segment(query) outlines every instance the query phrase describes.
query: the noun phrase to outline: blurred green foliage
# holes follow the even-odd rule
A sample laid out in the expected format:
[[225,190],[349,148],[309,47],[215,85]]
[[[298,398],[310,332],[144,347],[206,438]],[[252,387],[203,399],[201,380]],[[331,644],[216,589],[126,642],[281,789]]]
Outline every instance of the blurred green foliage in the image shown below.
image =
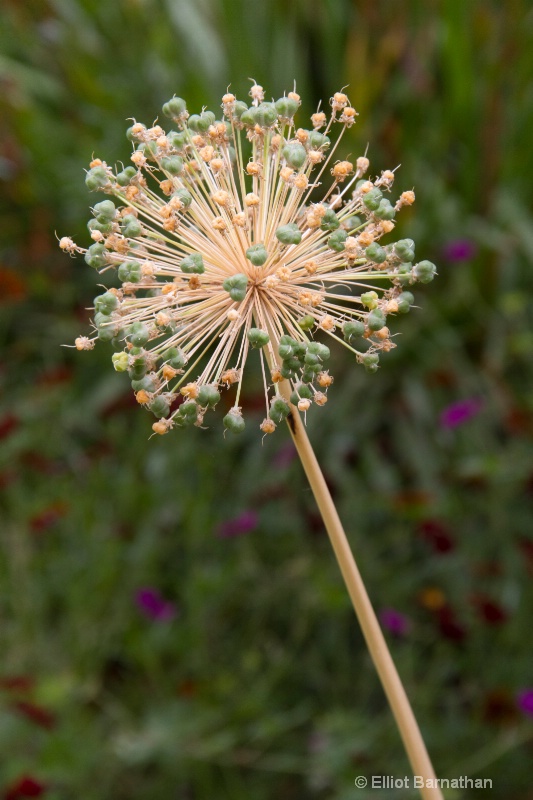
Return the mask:
[[[128,116],[150,123],[176,91],[194,111],[218,105],[227,85],[245,97],[252,76],[276,97],[295,82],[304,100],[300,120],[345,84],[360,116],[346,143],[346,153],[361,154],[367,146],[374,170],[401,165],[397,185],[416,188],[417,202],[400,229],[417,240],[418,251],[439,264],[439,280],[416,295],[421,308],[402,320],[398,346],[373,378],[353,370],[343,354],[334,352],[336,380],[328,406],[307,421],[377,610],[393,608],[409,617],[409,626],[390,643],[440,775],[493,778],[492,798],[529,798],[532,724],[516,705],[516,692],[533,685],[529,649],[533,562],[531,441],[533,432],[531,311],[533,126],[533,11],[526,1],[417,2],[339,0],[257,4],[238,0],[27,0],[3,0],[0,30],[0,331],[2,336],[0,422],[1,551],[0,568],[0,792],[13,799],[24,775],[44,784],[46,800],[125,798],[354,798],[357,774],[405,775],[407,765],[385,701],[367,656],[308,488],[284,432],[261,444],[252,424],[242,441],[223,441],[220,430],[186,431],[148,442],[149,419],[131,404],[127,380],[111,372],[107,348],[81,355],[60,347],[87,330],[95,274],[57,251],[54,232],[86,241],[87,197],[82,173],[93,153],[112,161],[129,157],[123,133]],[[177,609],[172,619],[150,619],[135,600],[142,587],[152,587]],[[251,509],[258,517],[247,534],[222,537],[220,525]],[[449,405],[474,398],[472,418],[453,426],[462,410]],[[247,388],[248,414],[255,414],[260,382]],[[479,796],[470,790],[448,794],[449,799]]]

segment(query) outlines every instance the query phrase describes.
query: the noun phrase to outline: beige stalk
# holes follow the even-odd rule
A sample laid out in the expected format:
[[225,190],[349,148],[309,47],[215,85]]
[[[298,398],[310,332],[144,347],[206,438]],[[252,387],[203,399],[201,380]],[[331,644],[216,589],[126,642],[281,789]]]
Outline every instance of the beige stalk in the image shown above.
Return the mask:
[[[429,781],[430,785],[419,790],[425,800],[444,800],[440,788],[431,788],[431,783],[436,787],[435,773],[413,712],[402,683],[393,661],[354,558],[344,530],[299,413],[293,405],[287,421],[295,445],[323,520],[369,651],[393,713],[413,771],[413,775],[422,776],[425,784]],[[291,387],[287,380],[277,384],[284,398],[290,403]]]

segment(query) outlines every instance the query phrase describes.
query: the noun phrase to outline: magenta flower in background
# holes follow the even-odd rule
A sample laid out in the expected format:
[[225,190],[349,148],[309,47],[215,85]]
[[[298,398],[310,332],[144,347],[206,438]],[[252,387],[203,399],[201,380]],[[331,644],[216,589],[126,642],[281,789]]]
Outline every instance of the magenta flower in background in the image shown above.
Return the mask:
[[217,530],[217,536],[220,538],[230,538],[251,532],[258,526],[258,516],[256,512],[252,510],[246,510],[236,517],[226,521],[220,524]]
[[483,401],[479,398],[473,397],[455,402],[444,408],[440,416],[440,424],[442,428],[451,429],[465,423],[477,415],[483,406]]
[[150,587],[145,587],[137,590],[135,598],[138,609],[142,613],[148,618],[155,621],[170,621],[176,614],[176,607],[174,603],[165,600],[161,595],[157,589]]
[[533,716],[533,688],[523,689],[518,695],[517,698],[517,704],[520,710],[525,714],[529,716]]
[[390,631],[394,636],[401,637],[407,635],[410,631],[412,626],[411,621],[408,617],[395,609],[391,608],[385,608],[379,612],[379,617],[383,627]]
[[452,240],[445,244],[443,248],[443,254],[446,259],[451,262],[458,262],[470,260],[472,258],[476,255],[477,248],[473,242],[467,239],[459,239],[455,240]]

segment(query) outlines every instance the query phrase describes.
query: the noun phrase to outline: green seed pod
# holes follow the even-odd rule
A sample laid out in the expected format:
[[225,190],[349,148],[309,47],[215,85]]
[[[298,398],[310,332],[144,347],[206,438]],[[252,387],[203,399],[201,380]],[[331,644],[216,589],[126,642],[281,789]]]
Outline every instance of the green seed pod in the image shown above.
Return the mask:
[[145,360],[143,356],[134,357],[133,361],[128,370],[128,373],[132,381],[138,381],[145,377],[148,370]]
[[374,353],[368,353],[363,356],[362,361],[366,371],[370,373],[375,373],[378,368],[379,359],[379,355]]
[[293,348],[291,344],[286,343],[280,344],[278,350],[280,358],[284,360],[289,358],[293,356]]
[[95,243],[89,247],[84,257],[85,262],[91,267],[97,269],[107,265],[107,252],[105,246],[102,244]]
[[328,136],[325,135],[316,130],[309,132],[309,136],[308,143],[311,149],[316,150],[320,149],[324,150],[330,147],[331,142]]
[[142,153],[149,159],[154,160],[155,155],[156,157],[158,147],[155,141],[150,141],[148,142],[143,142],[137,147],[137,151]]
[[113,229],[112,223],[102,223],[95,219],[90,219],[87,224],[88,230],[91,232],[97,230],[101,232],[106,235],[110,234]]
[[237,273],[225,279],[223,283],[223,287],[229,294],[232,299],[237,302],[241,302],[245,298],[248,281],[248,277],[242,273]]
[[363,335],[365,330],[365,326],[363,322],[355,320],[346,322],[343,327],[343,334],[345,341],[349,344],[353,346],[355,342],[355,340]]
[[236,101],[233,109],[232,116],[238,120],[241,120],[242,114],[248,110],[247,104],[242,101]]
[[294,372],[298,371],[302,365],[299,359],[293,355],[283,360],[283,366],[284,366]]
[[210,111],[205,111],[198,115],[193,115],[188,118],[188,127],[192,130],[198,133],[205,133],[210,126],[214,124],[216,118],[214,113]]
[[111,342],[113,349],[118,351],[123,350],[126,333],[122,327],[117,330],[115,329],[113,338]]
[[104,167],[98,166],[89,170],[86,175],[85,181],[87,188],[91,191],[96,191],[105,187],[109,182],[109,178]]
[[317,355],[319,359],[323,362],[329,360],[330,356],[330,349],[325,345],[319,342],[311,342],[308,346],[307,353],[311,353]]
[[298,109],[298,102],[291,98],[286,97],[282,97],[276,101],[275,106],[277,113],[282,120],[290,121],[294,116]]
[[384,327],[386,323],[386,315],[379,309],[375,309],[369,313],[367,320],[367,324],[369,329],[373,331],[377,331]]
[[147,326],[141,322],[134,322],[129,329],[128,338],[132,345],[136,347],[143,347],[149,341],[150,335]]
[[414,295],[410,292],[403,292],[397,297],[398,309],[399,313],[405,313],[409,312],[410,308],[414,302]]
[[260,348],[265,346],[271,340],[267,332],[257,328],[251,328],[248,332],[247,336],[250,343],[254,348]]
[[114,334],[113,327],[109,326],[110,327],[100,327],[98,330],[98,340],[105,342],[110,342],[114,338]]
[[247,126],[253,126],[255,123],[254,107],[246,108],[241,114],[239,118],[241,123]]
[[415,242],[411,239],[402,239],[394,244],[394,251],[395,255],[405,262],[409,262],[413,260],[415,256]]
[[342,221],[341,227],[349,233],[351,233],[362,225],[363,223],[362,219],[358,215],[354,215],[349,217]]
[[178,156],[169,156],[161,158],[161,168],[167,173],[173,176],[177,176],[182,172],[183,168],[183,160]]
[[302,382],[311,384],[315,379],[317,370],[309,368],[302,369],[301,375],[300,375]]
[[400,264],[398,268],[397,276],[398,282],[403,286],[411,285],[414,281],[412,267],[412,263],[406,262]]
[[288,166],[294,169],[300,169],[305,163],[307,156],[305,148],[300,143],[287,143],[282,150],[282,155],[285,159]]
[[134,238],[140,236],[142,232],[142,227],[140,223],[137,218],[133,215],[127,215],[122,218],[121,225],[121,230],[123,235],[128,238]]
[[120,352],[112,355],[112,361],[115,371],[120,372],[126,372],[128,367],[129,358],[127,352]]
[[311,315],[306,315],[297,320],[298,326],[303,330],[310,330],[314,327],[315,323],[315,318]]
[[116,179],[118,184],[124,187],[129,185],[134,177],[137,175],[137,171],[133,166],[129,166],[117,174]]
[[383,263],[386,259],[387,255],[383,247],[378,244],[374,242],[365,249],[365,256],[371,261],[375,263],[379,264]]
[[343,230],[339,229],[334,232],[328,237],[327,242],[328,247],[336,252],[342,252],[345,248],[345,242],[349,235]]
[[167,135],[167,139],[172,147],[177,150],[180,151],[185,147],[189,140],[189,137],[187,131],[170,131]]
[[111,325],[113,321],[112,316],[101,312],[97,312],[94,316],[93,323],[98,328]]
[[197,401],[200,406],[204,408],[212,408],[216,406],[220,399],[220,393],[214,386],[208,385],[204,385],[199,390]]
[[269,412],[269,417],[278,425],[282,420],[287,418],[290,413],[290,407],[286,401],[279,397],[272,399],[271,406]]
[[336,230],[340,227],[340,222],[335,212],[331,209],[327,209],[323,217],[320,226],[321,230],[326,231],[332,232]]
[[173,98],[164,104],[162,108],[164,115],[170,118],[178,118],[182,116],[186,111],[186,102],[182,98],[174,96]]
[[266,261],[268,257],[268,254],[263,243],[257,243],[246,250],[246,257],[250,260],[253,265],[258,266],[262,266]]
[[262,102],[254,110],[255,124],[257,124],[263,128],[268,128],[275,124],[277,121],[278,112],[274,103]]
[[321,361],[317,354],[308,351],[304,358],[304,363],[307,368],[317,365],[321,365]]
[[161,418],[166,417],[170,411],[170,407],[168,402],[163,396],[158,396],[150,403],[148,407],[156,417]]
[[275,233],[276,238],[283,244],[287,245],[300,243],[302,238],[302,233],[295,223],[291,223],[278,227]]
[[181,262],[180,267],[183,273],[188,274],[201,274],[205,272],[205,267],[203,261],[203,257],[201,253],[193,253],[185,257]]
[[280,369],[280,374],[281,374],[283,378],[293,380],[296,378],[296,373],[287,366],[286,367],[284,363]]
[[182,350],[174,347],[170,347],[165,353],[163,357],[164,361],[168,363],[171,367],[178,370],[183,368],[188,360]]
[[391,220],[395,218],[396,213],[394,208],[388,199],[384,198],[380,201],[378,209],[377,207],[374,213],[377,218],[385,220]]
[[[297,405],[298,399],[302,398],[307,399],[313,399],[313,392],[311,388],[308,384],[304,383],[299,383],[295,388],[295,390],[291,396],[291,402],[295,405]],[[292,400],[294,395],[296,395],[296,401]]]
[[121,264],[118,269],[118,278],[124,283],[130,282],[133,283],[138,283],[141,279],[142,275],[141,271],[141,267],[139,263],[134,261],[126,261]]
[[187,424],[193,424],[196,422],[198,414],[198,409],[196,401],[191,400],[185,402],[180,405],[178,410],[178,414],[181,418],[185,420]]
[[371,310],[375,309],[377,307],[379,298],[378,294],[374,291],[371,291],[361,294],[361,303]]
[[379,208],[380,202],[382,198],[382,192],[376,187],[367,193],[363,195],[363,204],[371,211],[375,211]]
[[437,270],[435,264],[427,260],[424,260],[415,265],[413,269],[413,273],[417,280],[424,284],[432,281],[436,274]]
[[236,409],[232,409],[223,417],[223,423],[225,428],[236,434],[244,431],[245,427],[245,423],[240,412]]
[[183,204],[185,208],[189,208],[192,202],[192,196],[190,192],[186,189],[182,188],[177,190],[172,196],[179,199]]
[[96,312],[100,312],[106,314],[110,314],[117,308],[118,302],[117,298],[112,292],[107,292],[99,296],[94,299],[94,306]]
[[188,128],[196,133],[200,132],[199,131],[198,124],[200,120],[200,116],[196,114],[192,114],[194,115],[190,115],[187,121]]
[[139,380],[132,380],[131,383],[132,388],[135,392],[143,390],[147,392],[154,392],[156,389],[156,385],[153,379],[147,375]]
[[94,206],[93,212],[98,222],[103,224],[111,222],[115,218],[116,212],[115,204],[109,200],[105,200],[98,203]]

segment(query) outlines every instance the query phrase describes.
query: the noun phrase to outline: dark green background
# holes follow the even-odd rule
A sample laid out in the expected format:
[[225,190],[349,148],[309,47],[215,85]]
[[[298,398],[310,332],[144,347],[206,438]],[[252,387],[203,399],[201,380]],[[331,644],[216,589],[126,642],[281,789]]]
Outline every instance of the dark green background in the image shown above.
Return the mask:
[[[361,117],[346,138],[345,155],[368,152],[374,172],[398,166],[397,189],[416,188],[417,202],[397,231],[415,237],[419,254],[439,264],[439,278],[416,292],[419,308],[396,323],[398,347],[375,376],[366,375],[342,352],[334,352],[335,383],[327,406],[308,415],[308,426],[377,610],[392,607],[410,617],[411,629],[403,639],[388,637],[439,775],[493,778],[491,792],[447,792],[446,797],[530,798],[533,724],[516,705],[516,694],[533,683],[531,661],[533,430],[531,313],[533,128],[533,8],[524,0],[257,2],[233,0],[4,1],[0,13],[0,330],[3,344],[0,365],[0,513],[0,794],[28,775],[46,785],[46,800],[280,799],[372,800],[377,792],[354,789],[356,775],[409,773],[403,750],[363,643],[313,502],[284,430],[260,444],[257,377],[250,375],[243,406],[250,423],[242,440],[223,440],[220,425],[148,441],[151,421],[131,400],[127,379],[113,372],[106,347],[80,354],[60,346],[87,332],[96,276],[84,263],[59,253],[54,235],[70,235],[86,246],[89,197],[82,173],[93,153],[111,162],[128,159],[127,117],[151,123],[174,92],[186,98],[190,111],[217,107],[228,85],[245,100],[252,76],[275,98],[296,84],[303,98],[300,122],[344,85]],[[180,611],[172,622],[151,621],[136,608],[135,592],[152,585]],[[483,403],[477,416],[451,431],[440,424],[441,411],[452,403],[474,397]],[[227,540],[216,534],[220,524],[251,508],[259,512],[256,530]],[[450,245],[466,239],[472,255],[463,261],[450,257]],[[428,609],[428,590],[440,590],[441,610]]]

